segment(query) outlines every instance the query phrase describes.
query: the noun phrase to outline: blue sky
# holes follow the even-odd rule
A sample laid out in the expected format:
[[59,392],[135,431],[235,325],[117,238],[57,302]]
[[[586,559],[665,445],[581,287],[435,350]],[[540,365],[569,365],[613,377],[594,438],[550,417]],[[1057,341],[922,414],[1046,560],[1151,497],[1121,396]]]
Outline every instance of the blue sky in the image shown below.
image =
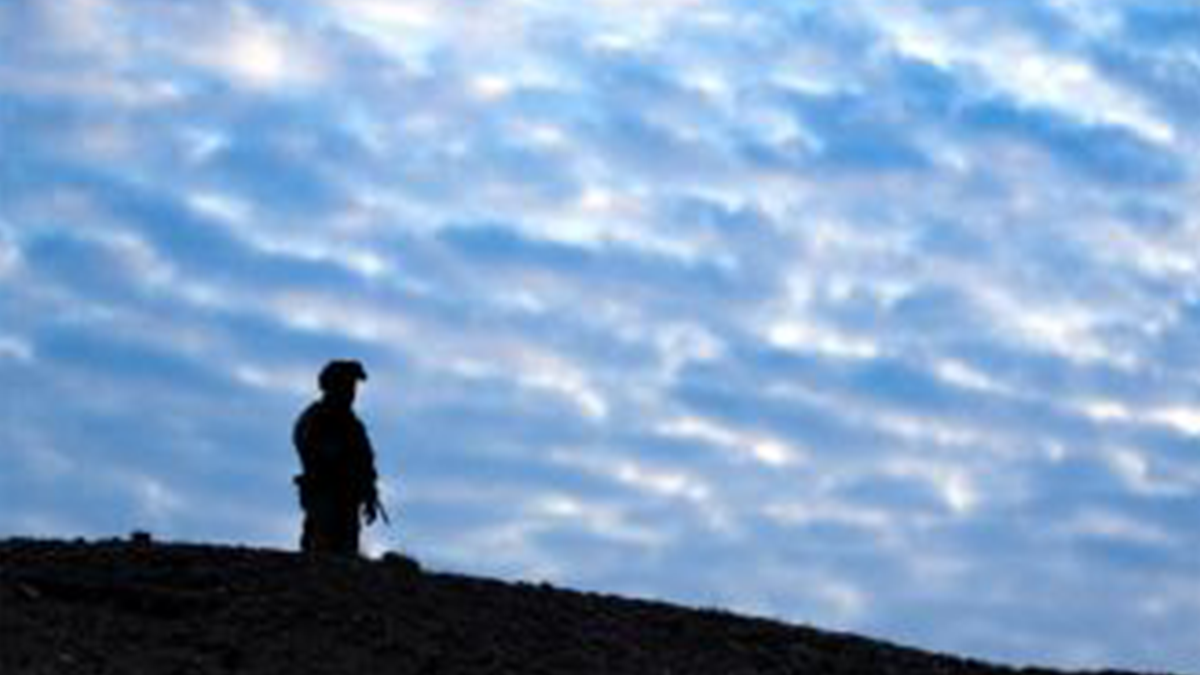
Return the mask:
[[298,526],[289,431],[327,358],[361,358],[371,374],[359,405],[375,441],[396,526],[372,533],[371,550],[402,547],[432,567],[717,606],[1013,663],[1193,670],[1200,664],[1200,5],[1182,0],[915,1],[549,0],[310,0],[282,3],[223,0],[11,0],[0,4],[0,481],[0,535],[111,536],[144,527],[162,538],[294,547]]

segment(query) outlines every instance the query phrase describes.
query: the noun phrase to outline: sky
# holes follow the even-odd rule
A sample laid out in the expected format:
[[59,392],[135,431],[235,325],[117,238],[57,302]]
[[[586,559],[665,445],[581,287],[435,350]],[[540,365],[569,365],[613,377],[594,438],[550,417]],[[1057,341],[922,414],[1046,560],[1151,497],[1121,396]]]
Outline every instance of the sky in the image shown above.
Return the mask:
[[369,550],[402,549],[432,569],[525,580],[744,612],[1013,664],[1199,671],[1200,640],[1200,6],[1191,0],[574,0],[169,0],[4,0],[0,15],[0,536],[110,538],[144,528],[160,539],[295,548],[299,524],[290,426],[316,392],[316,373],[329,358],[360,358],[371,375],[360,395],[394,525],[369,531]]

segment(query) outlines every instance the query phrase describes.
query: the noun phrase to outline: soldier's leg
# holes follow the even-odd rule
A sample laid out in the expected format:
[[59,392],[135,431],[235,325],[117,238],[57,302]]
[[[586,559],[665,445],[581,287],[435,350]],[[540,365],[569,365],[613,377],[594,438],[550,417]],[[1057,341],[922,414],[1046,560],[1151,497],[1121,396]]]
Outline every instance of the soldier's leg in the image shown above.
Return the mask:
[[350,556],[355,556],[359,554],[359,541],[360,527],[358,509],[357,505],[340,505],[331,523],[331,546],[330,550],[337,553]]
[[337,504],[326,496],[318,495],[310,499],[305,514],[301,543],[302,551],[316,553],[337,552],[339,537],[338,513]]
[[302,530],[300,540],[300,548],[302,552],[312,552],[314,547],[312,528],[312,519],[310,514],[306,510],[302,522]]
[[329,550],[329,537],[325,533],[328,527],[322,527],[320,513],[315,509],[310,509],[305,512],[303,523],[303,528],[301,538],[301,550],[308,553],[325,551]]

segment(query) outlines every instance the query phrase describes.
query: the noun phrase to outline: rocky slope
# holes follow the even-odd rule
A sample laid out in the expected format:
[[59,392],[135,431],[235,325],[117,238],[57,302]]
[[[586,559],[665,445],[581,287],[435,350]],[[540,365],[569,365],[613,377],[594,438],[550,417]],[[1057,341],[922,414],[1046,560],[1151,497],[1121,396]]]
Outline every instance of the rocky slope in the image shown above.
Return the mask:
[[421,571],[413,561],[392,554],[379,561],[308,558],[294,553],[239,548],[153,543],[144,538],[135,541],[73,542],[10,540],[0,542],[0,674],[98,673],[240,673],[457,674],[461,673],[718,675],[789,674],[991,675],[1054,672],[1035,669],[1017,670],[894,646],[857,637],[712,611],[558,589]]

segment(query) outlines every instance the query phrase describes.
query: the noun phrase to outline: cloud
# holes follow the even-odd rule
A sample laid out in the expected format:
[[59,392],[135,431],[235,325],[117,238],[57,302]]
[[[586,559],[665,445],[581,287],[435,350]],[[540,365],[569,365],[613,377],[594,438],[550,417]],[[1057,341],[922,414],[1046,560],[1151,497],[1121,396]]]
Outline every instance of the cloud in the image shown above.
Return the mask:
[[63,6],[20,3],[0,8],[0,81],[6,148],[0,167],[0,443],[13,470],[0,478],[0,533],[107,535],[150,526],[160,536],[293,546],[296,526],[289,430],[326,358],[361,357],[372,374],[359,406],[378,445],[380,469],[401,529],[372,535],[372,550],[401,545],[435,566],[743,609],[1006,661],[1179,670],[1196,662],[1192,581],[1200,475],[1195,468],[1197,241],[1192,10],[1184,3],[1022,1],[991,7],[911,1],[749,7],[732,1],[443,4],[332,0],[277,7],[255,2],[181,3],[139,11],[103,0],[76,0]]

